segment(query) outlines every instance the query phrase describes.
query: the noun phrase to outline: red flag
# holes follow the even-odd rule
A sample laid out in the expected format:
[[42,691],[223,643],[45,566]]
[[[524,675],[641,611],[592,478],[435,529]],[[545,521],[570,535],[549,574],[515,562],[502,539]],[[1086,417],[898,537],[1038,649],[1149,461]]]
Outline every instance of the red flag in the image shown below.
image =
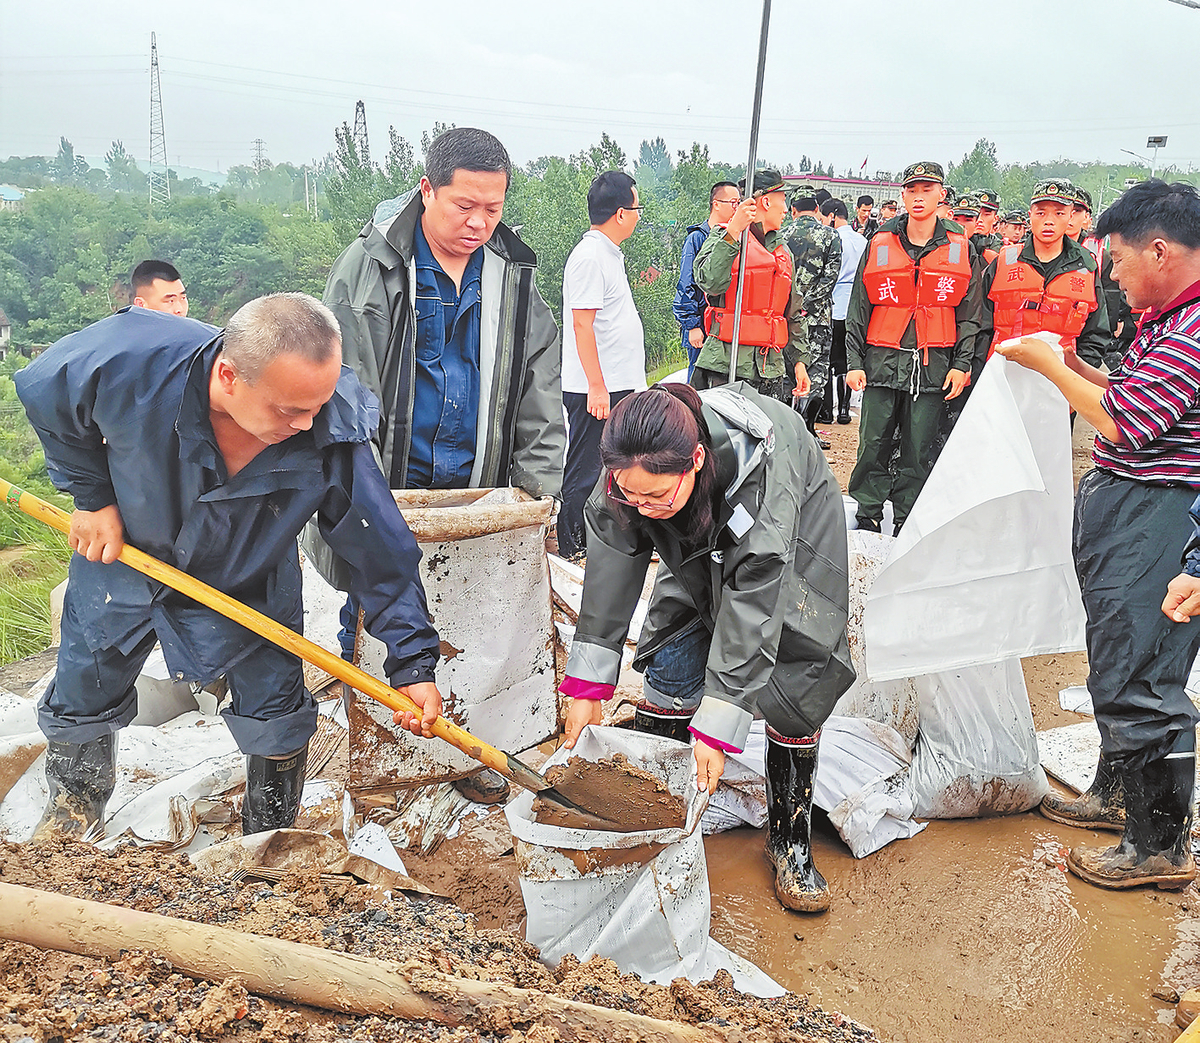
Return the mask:
[[866,165],[869,158],[869,153],[864,159],[860,167],[860,171],[865,168]]

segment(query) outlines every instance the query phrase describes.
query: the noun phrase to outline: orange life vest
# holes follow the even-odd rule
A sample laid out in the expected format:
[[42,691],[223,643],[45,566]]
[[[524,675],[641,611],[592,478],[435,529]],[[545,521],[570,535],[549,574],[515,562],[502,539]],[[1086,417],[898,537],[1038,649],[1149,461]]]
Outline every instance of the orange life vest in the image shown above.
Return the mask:
[[994,331],[993,346],[1005,340],[1044,331],[1059,335],[1066,346],[1072,346],[1085,325],[1089,314],[1097,309],[1094,274],[1086,268],[1065,272],[1045,283],[1040,273],[1028,262],[1020,259],[1021,245],[1005,247],[998,260],[989,296],[994,306]]
[[1000,252],[991,248],[984,248],[982,251],[982,255],[986,264],[989,264],[997,258]]
[[949,232],[949,241],[924,256],[917,264],[907,253],[898,235],[892,232],[878,232],[867,246],[868,258],[863,273],[863,279],[872,308],[866,339],[869,345],[899,348],[910,323],[915,320],[917,342],[928,362],[928,348],[953,346],[957,340],[955,309],[967,292],[972,272],[967,238],[959,233]]
[[[789,333],[786,312],[793,284],[793,264],[791,254],[785,243],[781,243],[771,252],[751,232],[746,239],[747,267],[743,286],[742,315],[739,331],[739,344],[757,346],[767,351],[780,350],[788,343]],[[734,261],[730,286],[725,296],[728,307],[710,307],[706,310],[705,325],[709,333],[725,343],[732,343],[735,296],[740,258]]]

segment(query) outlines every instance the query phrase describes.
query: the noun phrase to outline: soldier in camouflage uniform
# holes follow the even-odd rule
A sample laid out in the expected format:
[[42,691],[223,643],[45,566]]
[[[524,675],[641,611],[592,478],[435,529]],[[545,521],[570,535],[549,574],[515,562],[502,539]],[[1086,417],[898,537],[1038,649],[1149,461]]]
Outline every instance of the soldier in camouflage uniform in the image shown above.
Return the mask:
[[[841,237],[832,229],[821,223],[815,197],[793,197],[792,210],[797,216],[786,241],[793,258],[795,291],[800,295],[804,336],[809,348],[810,362],[808,370],[811,381],[811,392],[800,407],[810,432],[821,441],[815,429],[818,414],[824,402],[824,388],[830,376],[830,356],[832,345],[832,293],[840,270],[842,251]],[[822,448],[829,448],[828,443],[822,442]],[[833,422],[830,415],[825,422]]]

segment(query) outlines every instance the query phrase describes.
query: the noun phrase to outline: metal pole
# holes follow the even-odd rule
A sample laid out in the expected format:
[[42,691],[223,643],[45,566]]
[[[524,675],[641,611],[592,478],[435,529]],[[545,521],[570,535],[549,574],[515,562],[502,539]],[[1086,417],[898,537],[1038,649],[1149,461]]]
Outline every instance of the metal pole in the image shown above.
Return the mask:
[[[753,196],[753,184],[757,158],[758,137],[770,14],[771,0],[763,0],[763,9],[754,97],[746,178],[747,192]],[[736,375],[744,284],[747,237],[750,233],[748,228],[741,234],[738,275],[735,297],[734,320],[730,349],[729,382],[735,382]]]
[[1155,176],[1157,164],[1157,155],[1158,147],[1157,143],[1154,147],[1154,151],[1151,170],[1151,178],[1153,179]]

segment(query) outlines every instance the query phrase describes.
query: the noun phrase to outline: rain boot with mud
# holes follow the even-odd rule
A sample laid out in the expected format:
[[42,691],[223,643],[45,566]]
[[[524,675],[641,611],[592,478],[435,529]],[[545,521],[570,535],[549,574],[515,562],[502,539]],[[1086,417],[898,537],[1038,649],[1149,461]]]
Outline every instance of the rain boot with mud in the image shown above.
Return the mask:
[[694,715],[694,710],[679,711],[657,707],[644,700],[635,708],[634,729],[640,732],[673,739],[686,743],[690,743],[689,725]]
[[1122,770],[1125,791],[1126,825],[1120,843],[1111,847],[1075,847],[1068,853],[1067,864],[1072,873],[1088,882],[1106,889],[1123,889],[1152,885],[1165,890],[1182,889],[1196,878],[1197,872],[1190,845],[1191,801],[1195,775],[1195,751],[1175,751],[1166,757],[1152,762],[1139,771]]
[[830,897],[827,883],[813,863],[811,844],[811,826],[814,778],[818,759],[819,732],[804,738],[788,738],[767,727],[766,773],[769,831],[765,853],[776,869],[775,891],[778,899],[786,908],[803,912],[821,912],[829,909]]
[[102,837],[105,808],[115,786],[117,746],[115,734],[109,733],[98,738],[80,744],[48,742],[46,754],[46,778],[49,789],[49,801],[31,839],[38,840],[57,833],[83,840],[94,840]]
[[248,755],[246,767],[247,776],[246,789],[242,810],[242,826],[244,835],[293,826],[299,809],[307,763],[308,746],[280,760],[260,755]]
[[1044,798],[1038,808],[1041,814],[1052,821],[1083,828],[1123,832],[1126,823],[1125,802],[1122,780],[1102,751],[1099,758],[1093,782],[1085,792],[1072,799],[1052,791]]

